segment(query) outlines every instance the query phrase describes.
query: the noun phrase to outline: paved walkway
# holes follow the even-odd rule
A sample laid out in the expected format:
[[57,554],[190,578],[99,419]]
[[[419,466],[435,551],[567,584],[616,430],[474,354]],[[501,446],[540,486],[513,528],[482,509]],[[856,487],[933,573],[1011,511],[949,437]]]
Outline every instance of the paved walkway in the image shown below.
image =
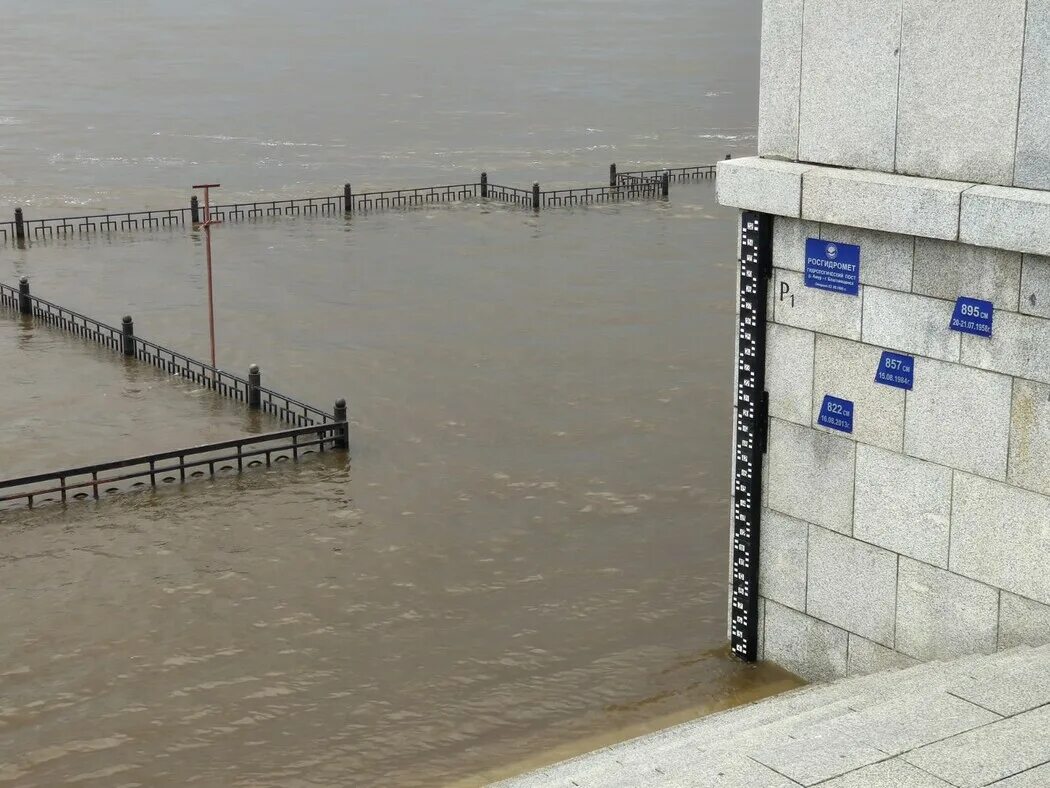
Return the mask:
[[787,788],[818,785],[824,788],[1050,788],[1050,646],[969,657],[808,687],[668,729],[598,751],[498,784],[499,788],[594,788],[598,786],[694,786],[698,788]]

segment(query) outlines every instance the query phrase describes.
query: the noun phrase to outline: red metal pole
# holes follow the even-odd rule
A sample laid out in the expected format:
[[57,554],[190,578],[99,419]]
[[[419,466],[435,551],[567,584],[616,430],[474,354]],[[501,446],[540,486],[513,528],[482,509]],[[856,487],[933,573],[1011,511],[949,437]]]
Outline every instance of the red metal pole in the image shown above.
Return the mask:
[[208,296],[209,326],[211,357],[211,366],[217,369],[214,311],[212,264],[211,227],[213,221],[210,214],[210,188],[218,188],[221,184],[203,184],[192,187],[195,189],[204,189],[204,220],[201,226],[205,230],[206,249]]
[[209,190],[206,186],[204,190],[205,196],[204,214],[205,220],[206,246],[209,322],[211,357],[211,365],[217,368],[216,359],[216,349],[213,292],[212,260],[211,227]]

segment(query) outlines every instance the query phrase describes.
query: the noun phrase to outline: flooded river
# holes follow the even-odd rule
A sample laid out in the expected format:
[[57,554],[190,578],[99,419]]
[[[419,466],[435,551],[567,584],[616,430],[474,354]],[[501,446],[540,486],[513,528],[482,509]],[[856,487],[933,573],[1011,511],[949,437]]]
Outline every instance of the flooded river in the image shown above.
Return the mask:
[[[330,457],[176,489],[3,515],[0,552],[0,786],[403,786],[470,785],[675,720],[793,686],[795,679],[772,668],[736,664],[724,654],[733,316],[734,222],[707,184],[673,185],[670,200],[533,214],[508,207],[468,204],[365,216],[274,220],[221,227],[214,233],[219,366],[240,372],[259,362],[264,384],[325,407],[342,395],[350,402],[352,465]],[[24,205],[28,215],[184,203],[191,183],[221,180],[225,195],[335,193],[343,181],[376,186],[453,182],[484,168],[511,185],[601,181],[609,164],[693,164],[753,148],[758,2],[380,2],[128,4],[98,1],[77,8],[51,1],[9,8],[0,41],[12,57],[0,69],[0,205]],[[227,402],[38,325],[6,316],[0,323],[0,477],[238,435],[271,427]],[[0,247],[3,282],[28,274],[36,294],[112,323],[131,312],[141,335],[206,358],[207,330],[200,236],[182,229]]]

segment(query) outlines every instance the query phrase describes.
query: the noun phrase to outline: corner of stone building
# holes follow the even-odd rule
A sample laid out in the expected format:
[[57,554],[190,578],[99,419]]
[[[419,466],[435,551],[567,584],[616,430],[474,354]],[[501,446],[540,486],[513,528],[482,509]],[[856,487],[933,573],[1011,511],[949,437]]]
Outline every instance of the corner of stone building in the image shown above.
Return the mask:
[[[1050,1],[1004,0],[991,15],[983,0],[875,0],[860,10],[844,0],[765,0],[763,8],[758,157],[724,162],[718,168],[718,200],[725,205],[774,216],[765,373],[769,401],[768,452],[764,459],[759,567],[762,655],[812,681],[932,660],[1050,642],[1050,392],[1050,145],[1045,133],[1050,75]],[[806,246],[810,239],[859,247],[861,262],[856,296],[808,286]],[[993,317],[990,337],[950,329],[960,298],[990,303]],[[885,352],[912,358],[914,379],[907,390],[878,384],[875,372]],[[828,394],[852,403],[854,415],[850,433],[822,426],[820,411]],[[841,56],[821,57],[832,24]]]

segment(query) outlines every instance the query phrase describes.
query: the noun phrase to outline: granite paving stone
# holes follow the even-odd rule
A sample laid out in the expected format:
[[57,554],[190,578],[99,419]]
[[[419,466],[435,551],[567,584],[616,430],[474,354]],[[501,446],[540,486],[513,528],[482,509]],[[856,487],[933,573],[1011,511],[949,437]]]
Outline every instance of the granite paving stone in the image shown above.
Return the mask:
[[953,788],[951,784],[920,770],[899,758],[895,758],[870,765],[819,784],[821,788]]
[[750,757],[804,786],[811,786],[887,758],[886,753],[836,729],[836,725],[832,722],[799,732],[795,738],[788,739],[777,745],[750,752]]
[[[1038,698],[1018,694],[1017,686],[1041,682],[1050,661],[1050,645],[1038,649],[1020,648],[992,655],[968,657],[810,686],[618,743],[498,784],[503,788],[619,788],[623,786],[666,788],[782,788],[815,785],[829,788],[965,788],[992,785],[1002,788],[1044,788],[1050,775],[1050,704],[1004,717],[946,691],[949,685],[1004,704],[1002,710],[1026,708]],[[781,607],[783,614],[799,617],[797,612]]]
[[983,668],[979,666],[968,676],[949,686],[948,691],[957,696],[1003,716],[1013,716],[1050,703],[1050,650],[1044,649],[1010,663]]
[[988,788],[1047,788],[1050,784],[1050,762],[1022,772],[991,784]]
[[1014,716],[912,751],[902,756],[908,762],[961,788],[980,788],[1050,761],[1050,705],[1020,715]]
[[716,788],[796,788],[797,783],[750,758],[731,756],[726,756],[716,763],[706,764],[684,764],[660,769],[663,774],[652,771],[639,782],[622,782],[621,785],[636,785],[640,786],[658,784],[669,786]]
[[999,720],[1001,716],[961,698],[942,691],[930,694],[902,696],[841,719],[842,731],[888,754],[897,755]]

